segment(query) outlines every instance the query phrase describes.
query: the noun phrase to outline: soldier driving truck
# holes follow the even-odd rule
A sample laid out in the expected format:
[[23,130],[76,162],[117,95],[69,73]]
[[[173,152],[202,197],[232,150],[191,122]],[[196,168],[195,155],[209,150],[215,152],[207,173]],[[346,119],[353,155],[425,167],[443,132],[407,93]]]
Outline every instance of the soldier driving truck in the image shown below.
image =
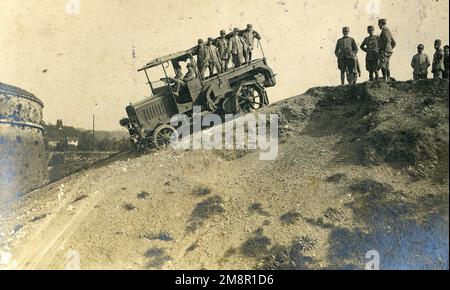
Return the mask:
[[[276,86],[275,74],[269,66],[260,45],[262,57],[254,60],[244,66],[230,68],[226,71],[220,71],[208,78],[204,77],[203,73],[207,67],[205,60],[198,54],[203,54],[206,46],[201,40],[199,45],[190,49],[160,57],[153,60],[137,71],[144,73],[150,90],[150,96],[143,99],[126,107],[127,118],[121,119],[120,124],[128,129],[132,142],[138,151],[144,152],[150,148],[165,146],[172,140],[178,136],[176,127],[170,125],[171,118],[176,115],[183,114],[191,118],[193,114],[193,107],[199,105],[202,109],[202,115],[214,113],[223,117],[227,114],[244,114],[260,109],[269,104],[266,88]],[[188,71],[182,79],[169,77],[172,70],[176,73],[180,67],[179,62],[186,62]],[[154,81],[155,72],[162,72],[162,76],[158,76]],[[196,56],[202,63],[201,65],[196,62]]]

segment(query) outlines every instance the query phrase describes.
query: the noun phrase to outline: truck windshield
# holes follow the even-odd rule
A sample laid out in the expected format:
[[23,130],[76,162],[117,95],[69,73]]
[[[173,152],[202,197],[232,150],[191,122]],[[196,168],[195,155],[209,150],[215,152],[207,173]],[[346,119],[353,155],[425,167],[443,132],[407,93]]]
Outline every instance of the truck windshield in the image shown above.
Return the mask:
[[[156,89],[168,86],[166,81],[160,80],[166,77],[166,75],[162,66],[161,65],[148,69],[146,72],[153,88],[154,89]],[[165,69],[169,77],[173,77],[169,71],[169,69]],[[168,63],[164,64],[166,68]]]

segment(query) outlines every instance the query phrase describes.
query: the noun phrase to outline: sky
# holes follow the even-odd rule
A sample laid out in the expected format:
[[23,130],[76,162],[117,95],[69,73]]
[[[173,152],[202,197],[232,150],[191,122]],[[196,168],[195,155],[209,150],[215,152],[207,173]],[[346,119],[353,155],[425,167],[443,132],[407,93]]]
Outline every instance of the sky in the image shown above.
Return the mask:
[[[221,29],[230,30],[234,27],[244,28],[247,23],[252,23],[254,27],[263,37],[262,45],[269,64],[277,75],[277,86],[267,91],[272,102],[301,94],[311,87],[338,85],[340,81],[334,49],[343,26],[348,26],[359,47],[364,38],[368,25],[376,25],[378,18],[386,18],[398,44],[391,61],[392,76],[400,81],[413,78],[410,63],[419,43],[425,44],[425,52],[432,56],[434,39],[439,38],[446,44],[449,39],[449,0],[316,0],[312,1],[292,0],[164,0],[0,0],[0,82],[17,86],[33,93],[45,103],[44,120],[53,123],[62,118],[65,124],[87,129],[92,127],[92,114],[96,115],[96,128],[100,130],[115,130],[120,128],[119,121],[125,115],[125,106],[150,94],[143,75],[135,71],[154,58],[193,47],[198,39],[217,35]],[[359,59],[364,68],[364,52],[359,52]],[[369,74],[364,70],[362,79],[367,79]]]

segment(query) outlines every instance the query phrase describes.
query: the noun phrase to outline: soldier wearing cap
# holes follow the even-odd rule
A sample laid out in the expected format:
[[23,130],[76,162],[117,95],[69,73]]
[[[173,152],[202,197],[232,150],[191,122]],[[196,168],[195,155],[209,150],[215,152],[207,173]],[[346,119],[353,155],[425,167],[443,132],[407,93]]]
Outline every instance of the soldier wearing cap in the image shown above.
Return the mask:
[[417,48],[418,53],[417,54],[413,56],[412,60],[411,65],[413,69],[413,78],[414,80],[427,79],[428,73],[428,68],[430,67],[431,63],[429,58],[427,54],[424,53],[424,46],[423,44],[419,44]]
[[335,54],[338,60],[338,67],[341,73],[341,84],[344,85],[345,83],[345,77],[347,74],[347,79],[349,83],[354,83],[354,73],[356,66],[356,56],[358,49],[355,40],[348,35],[350,31],[348,27],[344,27],[342,30],[344,36],[338,40],[336,46],[335,50]]
[[381,30],[379,45],[380,67],[383,75],[383,79],[388,82],[390,81],[390,74],[391,76],[390,67],[390,59],[393,53],[393,49],[396,47],[396,43],[390,30],[387,26],[387,19],[379,19],[378,25]]
[[188,71],[184,77],[183,80],[184,82],[188,82],[196,78],[196,74],[193,66],[192,63],[188,63],[186,66],[186,67]]
[[206,46],[204,43],[203,39],[199,39],[196,53],[197,55],[197,63],[198,69],[203,79],[207,68],[209,67],[209,61],[210,63],[209,54]]
[[370,36],[366,37],[360,47],[366,54],[366,68],[369,73],[369,78],[371,81],[379,78],[379,36],[373,34],[375,29],[374,26],[368,26],[367,30],[369,35]]
[[433,76],[435,79],[442,78],[443,76],[443,72],[445,71],[444,60],[444,52],[442,48],[441,47],[441,40],[438,39],[434,41],[435,53],[433,57],[433,61],[432,68]]
[[242,61],[244,57],[244,50],[246,47],[244,40],[239,36],[240,31],[238,28],[234,28],[233,33],[231,37],[228,42],[228,46],[232,56],[232,60],[234,64],[235,68],[239,68],[242,64]]
[[208,37],[208,41],[206,45],[207,49],[207,53],[209,54],[209,60],[210,60],[208,65],[211,78],[214,74],[214,67],[216,70],[218,75],[222,73],[221,58],[219,51],[215,45],[214,47],[213,41],[214,43],[214,38],[210,37]]
[[252,24],[248,24],[246,30],[242,33],[242,37],[244,40],[247,46],[247,62],[250,63],[252,59],[252,53],[254,46],[254,42],[255,38],[258,40],[262,39],[261,38],[260,34],[257,32],[253,30],[253,28]]
[[227,71],[229,62],[231,55],[230,49],[229,49],[228,45],[228,41],[226,38],[226,33],[225,29],[220,31],[220,36],[216,41],[216,47],[218,48],[221,59],[221,64],[222,70],[223,72]]
[[196,74],[191,63],[188,63],[186,67],[187,68],[187,72],[185,76],[184,77],[180,76],[177,72],[177,76],[174,78],[170,78],[168,79],[172,81],[176,84],[172,90],[175,95],[175,96],[179,97],[181,92],[186,88],[188,82],[196,78]]
[[450,49],[449,45],[445,45],[444,48],[444,65],[445,69],[444,72],[444,76],[442,76],[446,79],[449,79],[449,75],[450,55]]

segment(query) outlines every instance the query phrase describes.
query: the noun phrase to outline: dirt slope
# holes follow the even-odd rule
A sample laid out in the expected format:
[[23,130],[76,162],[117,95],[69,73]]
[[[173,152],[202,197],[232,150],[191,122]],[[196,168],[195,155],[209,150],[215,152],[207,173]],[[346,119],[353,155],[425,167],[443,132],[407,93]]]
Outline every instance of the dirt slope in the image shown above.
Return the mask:
[[377,250],[380,254],[382,268],[448,268],[448,81],[436,82],[430,80],[418,83],[364,84],[355,86],[315,88],[300,96],[272,105],[266,111],[280,114],[280,140],[279,155],[276,161],[259,161],[258,152],[234,151],[182,151],[164,150],[143,156],[123,154],[115,159],[78,173],[38,190],[14,203],[2,206],[0,225],[0,268],[46,268],[63,269],[73,262],[73,250],[80,254],[81,269],[316,269],[331,268],[362,269],[367,261],[364,256],[368,250]]

